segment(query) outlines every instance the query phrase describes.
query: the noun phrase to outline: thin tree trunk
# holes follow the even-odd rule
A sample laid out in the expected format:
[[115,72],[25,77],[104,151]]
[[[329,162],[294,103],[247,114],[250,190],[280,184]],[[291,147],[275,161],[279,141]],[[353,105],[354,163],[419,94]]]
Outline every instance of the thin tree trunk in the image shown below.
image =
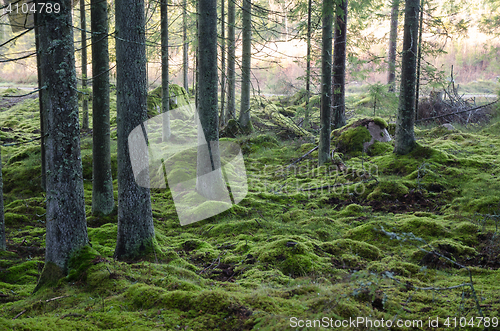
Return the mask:
[[170,95],[169,90],[169,72],[168,49],[168,7],[168,0],[161,0],[161,39],[162,51],[161,55],[162,61],[162,130],[162,140],[166,141],[170,138],[171,134],[170,123],[169,100]]
[[3,184],[2,171],[1,150],[1,145],[0,148],[0,250],[6,250],[6,244],[5,223],[4,212],[3,193]]
[[347,17],[348,0],[344,0],[338,7],[336,18],[335,32],[334,37],[333,71],[333,124],[335,129],[342,127],[346,124],[345,111],[345,73],[346,65]]
[[189,93],[188,76],[189,62],[188,55],[189,45],[187,39],[187,0],[183,0],[183,84],[185,89],[187,93]]
[[[43,82],[47,88],[42,94],[44,127],[46,128],[47,135],[45,139],[46,153],[44,161],[47,173],[46,190],[46,242],[45,265],[37,289],[42,285],[52,283],[67,273],[68,264],[71,255],[88,244],[85,213],[81,155],[80,152],[78,102],[71,9],[72,2],[68,0],[57,0],[61,5],[61,11],[57,13],[39,13],[40,68]],[[53,6],[55,1],[49,1]]]
[[391,19],[390,32],[389,43],[388,66],[388,88],[389,92],[395,92],[396,65],[397,36],[398,25],[399,11],[399,0],[392,0]]
[[225,192],[225,185],[222,176],[218,138],[218,93],[217,48],[217,0],[201,0],[198,2],[199,12],[204,14],[199,16],[198,42],[199,48],[199,80],[198,84],[199,96],[198,114],[200,126],[198,128],[197,178],[196,181],[196,189],[198,193],[211,200],[218,200],[221,194]]
[[113,211],[115,203],[114,202],[113,185],[111,167],[110,120],[110,104],[109,71],[108,28],[108,13],[107,2],[100,0],[91,0],[92,62],[92,70],[93,82],[92,86],[93,96],[92,103],[93,115],[93,128],[92,132],[93,138],[93,165],[92,200],[92,213],[95,215],[101,214],[108,215]]
[[423,10],[424,0],[421,0],[420,5],[420,16],[419,25],[418,48],[417,63],[416,86],[415,109],[415,120],[418,120],[419,96],[420,85],[421,63],[422,51],[422,47],[423,19]]
[[[81,31],[81,35],[82,57],[82,88],[85,93],[87,93],[86,89],[87,87],[87,53],[86,30],[86,21],[85,0],[80,0],[80,13],[81,25],[80,23]],[[88,101],[88,94],[82,94],[82,130],[89,130],[89,124]]]
[[226,120],[235,119],[235,55],[235,5],[234,0],[228,0],[228,46],[227,69],[227,83],[228,87],[227,100],[227,109]]
[[[118,0],[115,4],[116,26],[117,113],[118,193],[118,226],[117,243],[114,255],[118,260],[133,259],[150,252],[153,244],[154,230],[151,205],[150,192],[149,188],[139,187],[135,181],[131,163],[128,141],[128,136],[133,129],[147,120],[147,109],[146,104],[147,92],[144,3],[144,0]],[[148,168],[146,167],[142,180],[149,182]],[[137,160],[148,165],[148,158]]]
[[311,63],[311,39],[312,27],[311,23],[312,9],[312,0],[308,0],[308,10],[307,33],[307,44],[306,67],[306,106],[304,118],[304,127],[307,128],[309,124],[309,101],[310,97]]
[[333,0],[323,0],[322,14],[323,16],[322,39],[322,67],[321,110],[321,121],[320,138],[318,156],[319,165],[322,165],[330,159],[330,145],[331,123],[332,88],[331,87],[332,81],[331,77],[332,71],[332,36],[333,10],[334,4]]
[[225,114],[225,87],[226,75],[225,70],[226,62],[225,39],[225,0],[221,0],[221,96],[220,119],[220,125],[222,126],[226,123]]
[[[46,191],[46,181],[45,156],[45,134],[46,130],[44,124],[43,97],[43,91],[42,87],[44,86],[42,81],[41,66],[41,56],[40,49],[38,21],[39,21],[39,14],[35,12],[34,17],[35,43],[37,58],[37,75],[38,85],[39,93],[38,91],[40,114],[40,130],[41,162],[41,183],[42,191]],[[35,4],[38,9],[38,1],[40,0],[35,0]]]
[[406,0],[405,12],[404,37],[403,43],[402,70],[399,103],[395,137],[395,147],[394,152],[398,154],[407,154],[415,147],[416,143],[414,135],[415,103],[416,64],[417,44],[419,22],[419,0]]
[[251,9],[252,4],[251,0],[243,0],[242,15],[242,67],[241,100],[240,114],[239,118],[240,126],[244,133],[248,133],[252,131],[252,125],[250,115],[250,95],[251,83],[250,79],[251,71]]

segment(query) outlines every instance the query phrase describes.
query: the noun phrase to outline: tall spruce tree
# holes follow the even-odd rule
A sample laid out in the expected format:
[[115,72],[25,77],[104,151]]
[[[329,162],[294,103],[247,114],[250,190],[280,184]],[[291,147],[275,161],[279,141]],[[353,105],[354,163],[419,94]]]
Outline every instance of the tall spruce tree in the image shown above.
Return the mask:
[[43,82],[46,88],[42,95],[44,126],[46,130],[45,145],[46,151],[44,160],[46,172],[46,243],[45,266],[38,286],[56,281],[60,277],[67,273],[69,260],[71,255],[88,244],[82,173],[82,164],[80,152],[78,102],[71,9],[72,0],[47,1],[51,4],[60,3],[61,9],[58,13],[54,12],[50,13],[42,12],[37,19],[40,45],[40,66]]
[[337,6],[336,21],[334,37],[333,69],[333,122],[334,128],[340,128],[346,124],[345,111],[345,82],[346,60],[347,25],[347,18],[348,0],[342,0],[340,4]]
[[1,146],[0,148],[0,250],[4,250],[6,249],[6,245],[5,224],[4,211],[3,194],[3,184],[2,171],[1,150]]
[[236,18],[235,0],[228,0],[228,38],[227,71],[227,82],[228,88],[227,95],[226,120],[235,119],[235,85],[236,81],[235,66],[235,61],[236,57],[235,52],[236,47],[235,40],[235,16]]
[[168,57],[169,53],[168,48],[169,37],[168,24],[168,0],[161,0],[160,8],[161,14],[161,61],[162,83],[162,130],[162,140],[166,141],[170,138],[171,134],[170,121],[170,108],[169,104],[170,100],[169,83],[169,61]]
[[330,159],[330,145],[331,123],[332,90],[332,31],[334,0],[323,0],[322,15],[323,15],[322,40],[322,68],[321,91],[321,106],[320,115],[321,119],[320,138],[318,156],[319,165],[322,165]]
[[[86,17],[85,0],[80,0],[80,19],[81,37],[82,59],[81,63],[82,77],[82,88],[84,91],[86,93],[87,83],[87,52],[86,21]],[[88,99],[88,95],[89,94],[83,94],[82,101],[82,129],[87,130],[89,127],[89,122]]]
[[[198,111],[200,124],[198,131],[198,137],[197,172],[196,189],[198,193],[211,200],[217,200],[225,190],[225,186],[222,175],[218,138],[219,134],[218,129],[218,80],[217,57],[217,0],[201,0],[198,2],[199,12],[204,14],[199,15],[198,41],[199,49],[199,61],[198,65],[199,75],[198,85],[199,95]],[[204,135],[205,141],[201,139]]]
[[[114,255],[118,260],[128,260],[137,258],[149,252],[152,248],[154,236],[154,230],[151,205],[150,192],[149,188],[139,187],[135,181],[131,163],[128,141],[128,136],[133,129],[147,119],[147,109],[146,104],[147,94],[145,28],[144,0],[116,0],[115,5],[116,33],[117,109],[117,134],[118,144],[117,148],[118,170],[118,226],[117,243]],[[145,174],[145,180],[149,180],[149,174]],[[148,164],[148,159],[142,161]]]
[[92,70],[93,82],[92,87],[93,93],[92,106],[93,112],[92,116],[93,120],[93,171],[92,194],[92,213],[108,215],[113,211],[114,207],[113,180],[112,182],[111,161],[110,122],[110,103],[109,70],[108,31],[108,13],[107,2],[100,0],[91,0],[92,62]]
[[390,34],[389,38],[388,69],[388,88],[391,93],[395,91],[396,65],[397,36],[399,14],[399,6],[400,0],[392,0],[391,13]]
[[243,0],[242,12],[242,67],[241,65],[242,74],[240,113],[239,120],[240,128],[246,133],[253,131],[250,114],[250,102],[251,80],[251,41],[252,35],[251,31],[252,27],[251,20],[251,11],[252,5],[251,0]]
[[398,115],[396,124],[395,143],[395,147],[394,152],[398,154],[407,154],[415,147],[416,143],[414,134],[415,102],[416,66],[418,41],[419,17],[419,0],[406,0],[405,15],[401,78],[401,83],[399,100]]

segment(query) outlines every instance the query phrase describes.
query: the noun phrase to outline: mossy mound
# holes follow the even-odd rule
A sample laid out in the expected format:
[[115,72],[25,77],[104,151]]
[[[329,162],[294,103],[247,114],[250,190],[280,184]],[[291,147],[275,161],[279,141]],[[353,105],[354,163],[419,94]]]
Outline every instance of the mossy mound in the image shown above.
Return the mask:
[[268,263],[277,261],[277,266],[283,274],[296,276],[301,275],[306,275],[311,272],[319,269],[319,257],[314,252],[311,246],[304,238],[296,237],[285,237],[279,236],[271,239],[271,242],[263,246],[256,249],[252,252],[261,262]]
[[376,260],[380,258],[382,254],[379,248],[365,242],[355,240],[347,239],[340,239],[330,242],[324,242],[321,247],[325,251],[333,255],[338,255],[342,253],[345,253],[357,255],[365,259],[372,260]]
[[409,189],[405,185],[400,182],[396,181],[381,181],[375,189],[367,197],[368,200],[395,200],[409,193]]
[[[170,110],[173,110],[183,106],[189,105],[189,97],[187,93],[183,87],[176,84],[169,84],[169,89],[170,95],[169,102]],[[159,115],[161,112],[162,100],[163,92],[161,84],[153,90],[148,93],[147,100],[148,117],[150,118]]]

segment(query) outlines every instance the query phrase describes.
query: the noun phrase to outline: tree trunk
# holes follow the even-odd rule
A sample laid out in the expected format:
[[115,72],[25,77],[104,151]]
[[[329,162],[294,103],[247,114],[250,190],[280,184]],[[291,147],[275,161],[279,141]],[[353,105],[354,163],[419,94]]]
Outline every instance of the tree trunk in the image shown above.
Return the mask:
[[221,97],[220,120],[220,125],[222,126],[226,123],[225,114],[225,82],[226,78],[225,67],[226,66],[225,59],[226,54],[225,47],[225,0],[221,0]]
[[312,12],[312,0],[308,0],[308,10],[307,33],[307,43],[306,66],[306,108],[304,118],[304,127],[307,128],[309,124],[309,104],[310,94],[311,60],[311,42],[312,24],[311,20]]
[[1,145],[0,148],[0,250],[6,250],[6,244],[5,225],[4,212],[3,193],[3,183],[2,172],[1,151]]
[[[154,235],[154,230],[151,205],[150,192],[149,188],[139,187],[135,181],[131,163],[128,141],[128,136],[133,129],[147,120],[147,109],[146,105],[147,93],[145,34],[144,0],[118,0],[115,4],[116,26],[117,113],[118,193],[118,227],[117,244],[114,255],[118,260],[134,259],[149,252],[152,247]],[[146,168],[143,179],[149,182],[148,168]],[[139,161],[149,164],[148,159]]]
[[161,44],[162,48],[161,52],[162,66],[162,124],[162,140],[166,141],[170,138],[171,134],[170,123],[169,100],[170,95],[169,90],[169,72],[168,49],[168,6],[168,0],[161,0]]
[[199,56],[199,80],[198,84],[199,96],[198,115],[199,119],[198,136],[197,172],[196,187],[197,192],[208,199],[215,200],[219,199],[221,194],[225,191],[225,185],[222,176],[218,138],[218,99],[217,44],[217,0],[201,0],[198,2],[199,12],[204,14],[199,16],[198,42]]
[[251,74],[251,27],[252,29],[251,20],[251,0],[243,0],[242,15],[242,67],[241,100],[240,115],[239,120],[241,129],[246,133],[252,132],[252,125],[250,115],[250,98],[251,80],[250,82]]
[[420,13],[419,26],[418,47],[417,62],[416,85],[415,108],[415,121],[418,120],[419,97],[420,85],[421,64],[422,50],[422,43],[423,35],[422,37],[423,29],[423,12],[424,0],[421,0],[420,5]]
[[183,0],[183,84],[186,91],[189,95],[188,74],[189,64],[188,53],[189,45],[187,39],[187,0]]
[[330,145],[331,123],[331,112],[332,98],[331,96],[332,90],[331,86],[332,82],[331,76],[332,70],[332,34],[333,14],[334,0],[323,0],[322,15],[323,13],[322,42],[322,72],[321,105],[321,121],[320,138],[318,156],[319,165],[322,165],[330,159]]
[[389,43],[388,66],[388,86],[389,92],[395,92],[396,63],[397,39],[398,22],[399,14],[399,0],[392,0],[391,18],[390,31]]
[[[81,31],[81,36],[82,58],[82,89],[84,93],[87,93],[86,89],[87,87],[87,53],[86,30],[86,19],[85,4],[85,0],[80,0],[80,13],[81,25],[80,23]],[[89,130],[89,124],[88,101],[88,94],[83,94],[82,99],[82,130]]]
[[[41,66],[40,46],[39,39],[39,30],[38,28],[39,14],[35,12],[34,17],[34,21],[35,43],[37,58],[37,73],[38,87],[39,91],[38,94],[39,98],[40,120],[40,130],[41,162],[41,183],[42,191],[46,192],[46,181],[45,156],[45,134],[46,130],[44,126],[44,120],[43,101],[42,103],[43,97],[42,95],[43,93],[42,87],[44,86],[42,81]],[[35,4],[38,9],[38,0],[35,0]]]
[[108,43],[108,13],[107,2],[100,0],[91,0],[92,61],[92,66],[93,86],[92,84],[93,97],[92,102],[93,116],[93,170],[92,203],[92,213],[95,215],[101,214],[108,215],[113,211],[114,203],[113,185],[111,167],[110,124],[109,58]]
[[406,154],[410,152],[416,144],[414,134],[415,93],[416,73],[416,61],[419,20],[419,0],[407,0],[405,10],[404,38],[403,43],[402,70],[399,103],[395,137],[395,147],[394,152],[398,154]]
[[234,0],[228,0],[228,45],[227,68],[227,84],[228,86],[226,119],[235,119],[235,55],[235,5]]
[[[39,19],[40,67],[45,89],[42,95],[44,125],[47,135],[45,139],[46,154],[44,161],[47,174],[46,183],[46,243],[45,266],[38,287],[46,283],[56,281],[58,277],[67,273],[68,264],[71,254],[88,244],[85,213],[81,155],[80,154],[78,103],[71,8],[72,1],[68,0],[59,0],[61,7],[60,13],[40,13]],[[55,1],[49,1],[54,5]]]
[[348,0],[344,0],[338,7],[336,17],[336,24],[334,38],[333,72],[333,124],[335,129],[342,127],[346,124],[345,111],[345,80],[346,58],[346,50],[347,16]]

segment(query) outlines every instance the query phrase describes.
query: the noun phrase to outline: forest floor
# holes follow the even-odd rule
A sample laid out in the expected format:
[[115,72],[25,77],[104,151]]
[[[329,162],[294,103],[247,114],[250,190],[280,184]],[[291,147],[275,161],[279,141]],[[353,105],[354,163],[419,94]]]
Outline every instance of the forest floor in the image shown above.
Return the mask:
[[[93,248],[72,261],[69,275],[53,288],[33,292],[44,263],[45,229],[45,200],[40,185],[40,160],[39,141],[30,141],[39,135],[38,98],[27,98],[14,102],[0,98],[0,139],[3,144],[21,144],[2,147],[7,250],[0,253],[0,330],[313,330],[330,327],[345,330],[387,330],[390,321],[394,330],[483,330],[498,330],[500,321],[500,240],[498,230],[500,219],[500,117],[496,109],[488,123],[448,130],[441,126],[416,127],[418,147],[409,155],[397,156],[392,153],[394,142],[374,144],[367,152],[335,154],[336,163],[317,168],[317,151],[290,167],[295,160],[316,146],[316,139],[283,132],[266,111],[255,111],[253,120],[257,132],[249,136],[223,139],[241,145],[248,178],[248,193],[244,200],[226,212],[181,228],[170,190],[153,189],[151,195],[157,245],[155,255],[134,264],[112,260],[117,232],[117,216],[97,217],[91,215],[92,169],[92,141],[89,132],[82,132],[81,141],[88,233]],[[301,111],[300,105],[281,107],[278,100],[265,109],[275,109],[291,120]],[[116,131],[112,131],[112,168],[116,179]],[[116,127],[116,107],[113,95],[111,125]],[[317,121],[317,113],[312,113],[311,122]],[[391,115],[379,110],[384,118]]]

